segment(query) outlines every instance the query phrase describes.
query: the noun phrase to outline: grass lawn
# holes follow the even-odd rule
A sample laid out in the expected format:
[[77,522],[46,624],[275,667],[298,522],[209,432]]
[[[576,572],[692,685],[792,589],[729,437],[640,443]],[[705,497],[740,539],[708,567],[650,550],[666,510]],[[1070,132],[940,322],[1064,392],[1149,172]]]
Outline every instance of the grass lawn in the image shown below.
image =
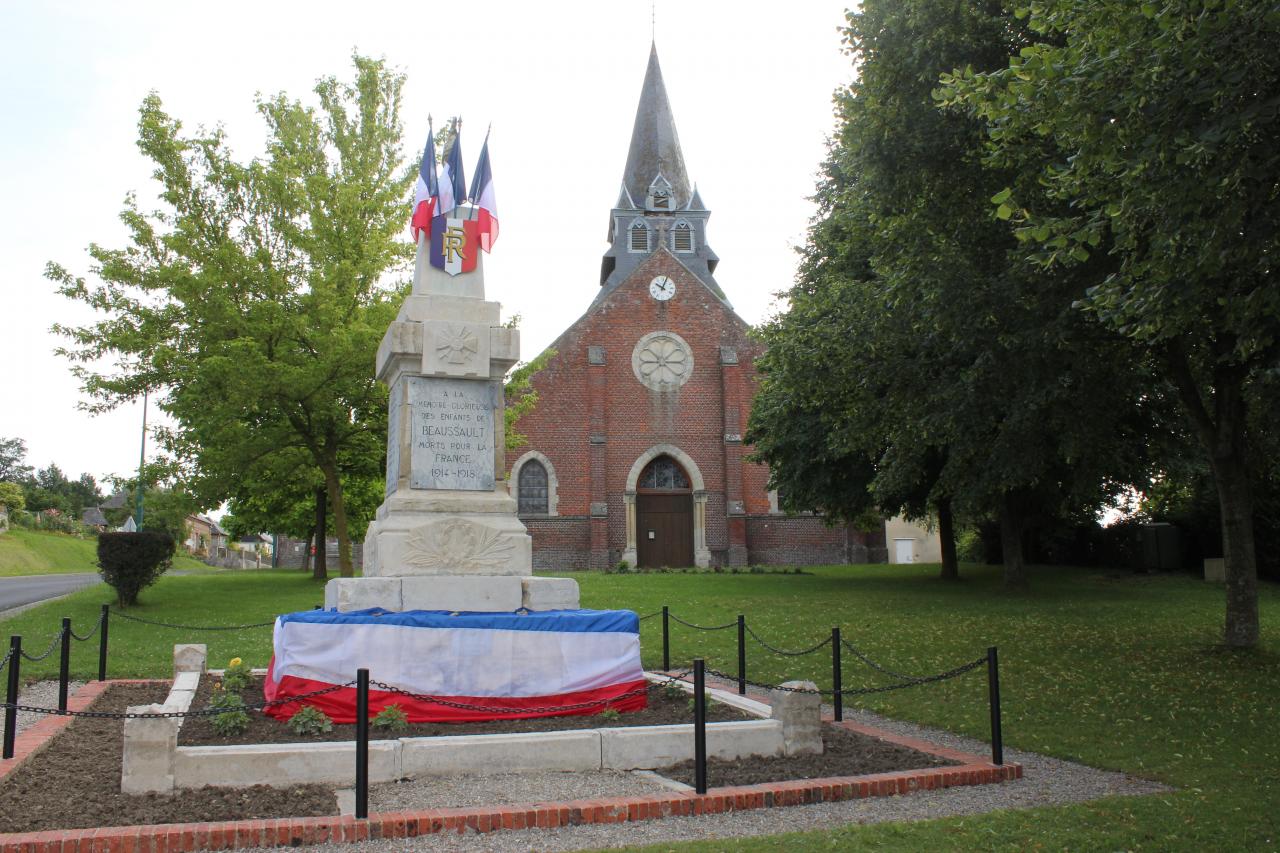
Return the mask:
[[[838,623],[846,639],[894,670],[927,675],[979,657],[991,643],[1000,646],[1005,744],[1165,781],[1181,789],[1174,794],[898,825],[887,825],[695,845],[689,849],[875,849],[1268,850],[1280,842],[1280,588],[1265,584],[1261,590],[1264,645],[1251,653],[1230,653],[1219,649],[1224,591],[1187,576],[1142,576],[1093,570],[1033,568],[1030,593],[1004,593],[997,568],[965,566],[960,584],[940,583],[932,566],[819,567],[804,575],[696,574],[577,574],[585,607],[627,607],[645,615],[667,604],[681,618],[706,625],[724,624],[743,612],[754,631],[781,648],[800,649],[820,640]],[[131,613],[147,618],[202,626],[268,621],[276,612],[307,609],[322,600],[322,587],[300,572],[249,572],[162,579]],[[169,675],[172,642],[207,642],[214,665],[238,654],[257,667],[270,655],[270,628],[203,633],[144,626],[112,618],[110,670],[112,676]],[[954,680],[860,699],[855,703],[892,716],[988,738],[985,676],[980,670]],[[111,593],[101,585],[6,620],[9,633],[22,633],[29,649],[42,650],[66,614],[83,634]],[[803,677],[830,685],[830,650],[798,659],[771,655],[748,639],[748,677],[766,682]],[[735,631],[700,632],[672,623],[673,666],[683,667],[697,654],[727,673],[736,667]],[[645,664],[661,664],[660,619],[641,622]],[[885,683],[884,678],[844,655],[845,687]],[[83,674],[96,668],[96,642],[74,646],[73,667]],[[24,674],[49,674],[57,665],[25,663]]]
[[[93,538],[78,538],[67,534],[15,528],[0,536],[0,577],[63,573],[97,572],[96,557],[97,540]],[[173,560],[173,569],[188,572],[212,572],[217,570],[180,552]]]

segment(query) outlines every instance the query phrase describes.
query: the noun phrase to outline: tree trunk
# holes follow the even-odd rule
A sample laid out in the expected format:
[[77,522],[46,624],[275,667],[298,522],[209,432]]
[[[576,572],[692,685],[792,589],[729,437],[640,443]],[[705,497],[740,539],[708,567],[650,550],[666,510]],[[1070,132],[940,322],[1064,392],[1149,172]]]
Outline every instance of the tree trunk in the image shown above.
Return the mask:
[[1210,403],[1206,403],[1184,348],[1176,341],[1169,346],[1169,363],[1181,399],[1194,429],[1208,455],[1219,499],[1226,581],[1226,606],[1224,642],[1228,647],[1249,648],[1257,645],[1260,635],[1256,557],[1253,521],[1253,499],[1247,460],[1246,409],[1243,368],[1220,358],[1213,370]]
[[316,488],[315,496],[316,518],[314,537],[315,557],[313,565],[313,577],[318,580],[323,580],[327,578],[327,538],[325,534],[327,529],[327,492],[324,486]]
[[953,512],[950,499],[942,499],[936,502],[935,507],[937,513],[942,565],[941,570],[941,579],[946,580],[959,580]]
[[322,467],[334,518],[335,532],[338,540],[340,576],[346,578],[354,577],[354,571],[351,556],[351,548],[344,500],[336,466],[328,465]]
[[1023,519],[1018,497],[1012,492],[1008,492],[1004,496],[1000,514],[1001,541],[1004,567],[1004,584],[1007,589],[1025,589],[1027,585],[1023,548]]
[[1249,648],[1257,645],[1260,635],[1256,559],[1253,519],[1253,496],[1248,470],[1238,457],[1233,456],[1225,459],[1216,459],[1213,470],[1220,506],[1226,581],[1226,611],[1224,641],[1228,647]]
[[306,539],[301,568],[302,573],[309,573],[311,569],[311,551],[314,541],[315,528],[313,526],[309,531]]

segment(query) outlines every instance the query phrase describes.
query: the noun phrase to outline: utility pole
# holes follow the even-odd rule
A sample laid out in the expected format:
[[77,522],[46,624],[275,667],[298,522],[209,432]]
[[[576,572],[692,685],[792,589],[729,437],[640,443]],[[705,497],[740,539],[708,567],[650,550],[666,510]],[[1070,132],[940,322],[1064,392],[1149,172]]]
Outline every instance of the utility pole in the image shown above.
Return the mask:
[[144,391],[144,401],[140,457],[135,502],[135,523],[138,530],[142,530],[144,507],[144,477],[145,455],[147,410],[148,402],[148,391]]

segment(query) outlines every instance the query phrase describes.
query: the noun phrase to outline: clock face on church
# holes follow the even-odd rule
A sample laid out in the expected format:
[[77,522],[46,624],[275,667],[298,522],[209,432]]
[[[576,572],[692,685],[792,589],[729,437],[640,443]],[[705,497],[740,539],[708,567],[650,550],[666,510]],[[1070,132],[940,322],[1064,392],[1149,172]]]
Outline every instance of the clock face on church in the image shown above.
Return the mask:
[[675,284],[672,279],[664,275],[660,275],[652,279],[649,288],[650,295],[656,300],[664,302],[672,298],[675,294]]

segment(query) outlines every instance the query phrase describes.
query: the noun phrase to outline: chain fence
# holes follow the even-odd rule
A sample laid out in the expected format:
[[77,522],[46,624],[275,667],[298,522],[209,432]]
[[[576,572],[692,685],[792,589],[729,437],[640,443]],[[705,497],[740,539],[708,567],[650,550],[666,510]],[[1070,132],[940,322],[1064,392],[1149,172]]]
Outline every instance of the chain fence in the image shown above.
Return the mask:
[[788,692],[827,696],[852,696],[882,693],[951,679],[987,664],[988,658],[985,656],[941,673],[888,685],[844,689],[837,691],[829,690],[787,687],[782,685],[763,683],[741,678],[736,674],[730,674],[709,668],[705,669],[707,674],[733,682],[745,681],[747,685],[763,690]]
[[47,658],[60,646],[64,639],[63,634],[60,630],[52,639],[49,645],[43,653],[38,655],[34,655],[28,654],[25,650],[21,651],[22,658],[32,662],[38,662]]
[[267,708],[291,704],[331,693],[354,686],[356,681],[352,680],[345,683],[290,697],[230,708],[208,708],[183,711],[161,712],[123,712],[77,711],[24,705],[16,703],[0,702],[0,709],[6,709],[51,715],[105,719],[151,719],[212,717],[232,711],[261,711]]
[[732,622],[717,626],[704,626],[689,622],[682,619],[674,614],[669,613],[669,618],[674,621],[680,624],[693,629],[704,631],[717,631],[735,627],[738,624],[736,620]]
[[181,630],[202,631],[228,631],[260,628],[275,625],[275,619],[265,622],[228,626],[199,626],[170,623],[145,619],[128,614],[118,610],[112,610],[112,614],[117,617],[143,624]]
[[101,628],[106,618],[105,614],[100,616],[93,629],[87,634],[83,636],[77,635],[73,629],[70,631],[71,637],[77,641],[84,642],[93,638]]
[[786,650],[773,646],[758,635],[748,624],[744,626],[747,634],[753,638],[757,643],[769,651],[784,656],[803,656],[817,652],[829,644],[832,640],[829,636],[816,644],[806,649],[794,651]]

